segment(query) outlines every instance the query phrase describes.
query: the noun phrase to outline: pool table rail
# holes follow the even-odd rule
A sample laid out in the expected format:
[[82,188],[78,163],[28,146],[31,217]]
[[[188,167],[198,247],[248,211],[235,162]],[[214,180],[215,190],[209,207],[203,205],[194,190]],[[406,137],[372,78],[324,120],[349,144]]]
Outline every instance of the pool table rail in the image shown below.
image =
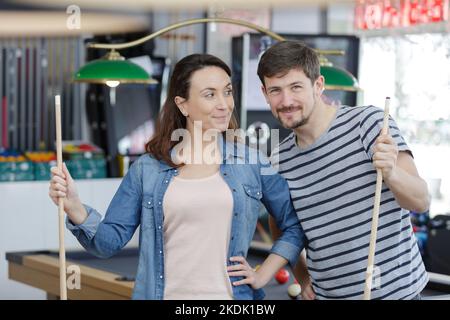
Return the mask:
[[[35,252],[29,255],[25,252],[11,252],[6,255],[8,262],[8,275],[9,279],[24,283],[47,292],[48,297],[59,296],[59,258],[48,254],[49,250],[41,252]],[[87,300],[91,299],[100,300],[118,300],[131,299],[134,282],[117,280],[121,275],[89,267],[67,259],[67,268],[72,265],[78,266],[80,271],[80,289],[70,289],[68,284],[68,298],[73,300],[82,299]],[[74,274],[68,274],[68,278]]]

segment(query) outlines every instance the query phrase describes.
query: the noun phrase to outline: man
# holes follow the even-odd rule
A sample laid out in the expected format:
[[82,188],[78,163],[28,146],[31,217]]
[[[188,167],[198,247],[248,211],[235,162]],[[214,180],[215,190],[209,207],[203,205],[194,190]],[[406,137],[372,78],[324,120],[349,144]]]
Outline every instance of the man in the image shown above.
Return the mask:
[[[293,203],[307,238],[306,257],[301,258],[294,272],[303,290],[302,299],[361,299],[363,295],[368,255],[376,179],[376,168],[381,169],[383,178],[375,259],[374,283],[371,299],[418,299],[428,279],[411,226],[409,211],[424,212],[429,208],[427,185],[419,176],[410,151],[393,119],[389,119],[389,134],[380,136],[383,120],[383,110],[373,106],[360,107],[334,106],[327,104],[321,97],[326,79],[321,76],[318,55],[311,49],[297,41],[284,41],[276,44],[266,51],[259,62],[258,73],[262,83],[262,90],[274,116],[287,128],[294,130],[272,153],[272,162],[288,182]],[[270,225],[273,236],[278,237],[279,231],[271,221]]]

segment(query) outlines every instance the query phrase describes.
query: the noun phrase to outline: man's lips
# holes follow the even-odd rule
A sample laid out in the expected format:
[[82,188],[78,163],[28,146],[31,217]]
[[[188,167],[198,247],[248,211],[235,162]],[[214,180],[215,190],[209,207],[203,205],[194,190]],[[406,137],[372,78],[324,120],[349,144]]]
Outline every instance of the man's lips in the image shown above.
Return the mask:
[[300,110],[302,108],[298,107],[291,107],[289,108],[284,108],[279,110],[278,112],[279,114],[288,115],[288,116],[293,114]]

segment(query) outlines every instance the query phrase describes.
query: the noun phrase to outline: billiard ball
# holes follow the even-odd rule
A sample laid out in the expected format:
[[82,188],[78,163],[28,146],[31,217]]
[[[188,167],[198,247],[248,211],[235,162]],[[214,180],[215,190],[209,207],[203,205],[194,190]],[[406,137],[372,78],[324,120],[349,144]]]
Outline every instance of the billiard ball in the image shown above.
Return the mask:
[[289,279],[289,273],[286,269],[282,268],[276,273],[275,277],[276,281],[280,284],[285,284]]
[[297,298],[301,293],[301,286],[297,283],[292,283],[288,288],[288,295],[293,299],[297,299]]

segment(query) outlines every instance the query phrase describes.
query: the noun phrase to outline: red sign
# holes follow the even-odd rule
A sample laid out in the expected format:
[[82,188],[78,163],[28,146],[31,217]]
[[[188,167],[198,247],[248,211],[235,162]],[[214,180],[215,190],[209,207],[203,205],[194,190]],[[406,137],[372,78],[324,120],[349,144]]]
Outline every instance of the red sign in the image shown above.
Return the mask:
[[355,29],[368,30],[386,28],[406,27],[415,25],[446,21],[448,20],[449,4],[449,0],[357,0],[355,8]]

